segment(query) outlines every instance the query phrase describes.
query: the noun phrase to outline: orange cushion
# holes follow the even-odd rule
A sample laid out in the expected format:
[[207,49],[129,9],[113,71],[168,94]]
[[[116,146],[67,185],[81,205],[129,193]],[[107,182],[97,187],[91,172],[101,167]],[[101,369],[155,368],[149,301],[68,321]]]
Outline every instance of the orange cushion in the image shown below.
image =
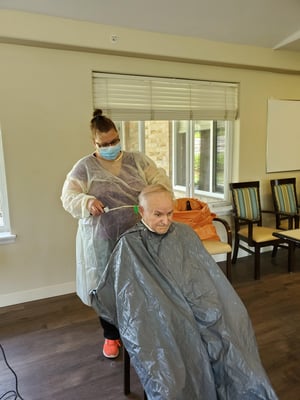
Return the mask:
[[[215,227],[212,222],[216,215],[217,214],[211,213],[207,203],[202,202],[198,199],[192,198],[177,198],[174,203],[174,207],[173,220],[179,222],[185,223],[191,226],[196,233],[197,233],[201,240],[211,239],[212,240],[220,240]],[[191,206],[192,210],[186,210],[187,201],[189,201]]]

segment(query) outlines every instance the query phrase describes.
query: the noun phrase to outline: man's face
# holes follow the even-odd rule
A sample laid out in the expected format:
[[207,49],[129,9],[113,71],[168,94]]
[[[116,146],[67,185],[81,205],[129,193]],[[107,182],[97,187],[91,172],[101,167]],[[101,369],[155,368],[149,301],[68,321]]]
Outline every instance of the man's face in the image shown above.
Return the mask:
[[147,195],[147,199],[145,203],[144,207],[140,206],[139,209],[141,215],[146,225],[155,232],[159,234],[165,234],[168,230],[172,222],[173,212],[173,201],[170,195],[164,192],[158,193],[151,193]]

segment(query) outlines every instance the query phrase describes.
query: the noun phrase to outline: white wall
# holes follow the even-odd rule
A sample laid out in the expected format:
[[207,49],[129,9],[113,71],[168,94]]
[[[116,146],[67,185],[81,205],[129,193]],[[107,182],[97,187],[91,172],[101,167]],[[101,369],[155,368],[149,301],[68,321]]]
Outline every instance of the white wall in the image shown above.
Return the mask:
[[[299,54],[282,51],[276,54],[264,49],[247,48],[199,41],[193,38],[179,38],[171,36],[131,32],[92,24],[11,12],[0,11],[0,115],[6,164],[7,182],[12,230],[17,236],[15,243],[0,245],[0,306],[8,305],[75,291],[75,238],[77,222],[63,210],[60,201],[60,193],[65,176],[76,160],[92,151],[89,128],[89,122],[93,111],[91,77],[92,70],[115,72],[240,82],[240,120],[236,122],[240,129],[235,136],[235,180],[258,179],[262,182],[263,204],[270,205],[269,179],[274,178],[274,174],[267,174],[265,161],[266,149],[267,98],[300,98]],[[112,32],[121,37],[118,49],[114,48],[109,39]],[[300,173],[292,174],[298,178],[300,184]],[[276,176],[287,176],[291,174],[276,174]]]

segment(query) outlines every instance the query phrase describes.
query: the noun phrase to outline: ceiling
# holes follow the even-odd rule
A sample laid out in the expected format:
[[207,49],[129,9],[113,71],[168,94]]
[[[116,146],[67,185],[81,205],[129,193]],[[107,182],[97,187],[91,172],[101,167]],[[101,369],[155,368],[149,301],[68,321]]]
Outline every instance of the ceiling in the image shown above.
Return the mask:
[[274,49],[283,49],[295,51],[300,51],[300,0],[146,0],[30,0],[0,0],[0,9],[16,10],[97,23],[139,30],[176,35],[190,36],[215,41],[257,46]]

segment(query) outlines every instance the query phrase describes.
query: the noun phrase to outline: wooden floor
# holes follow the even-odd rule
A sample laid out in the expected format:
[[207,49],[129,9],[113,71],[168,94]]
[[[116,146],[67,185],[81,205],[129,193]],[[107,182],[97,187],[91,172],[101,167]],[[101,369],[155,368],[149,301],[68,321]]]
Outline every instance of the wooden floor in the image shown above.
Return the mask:
[[[83,305],[75,295],[68,295],[0,309],[0,343],[3,347],[9,364],[17,375],[19,392],[23,400],[77,400],[143,399],[143,391],[134,371],[132,371],[132,393],[127,397],[123,395],[122,357],[116,360],[107,360],[101,355],[102,333],[93,310]],[[295,273],[287,274],[287,252],[281,249],[274,260],[268,252],[262,255],[262,272],[260,281],[253,281],[253,260],[250,256],[239,260],[233,269],[233,284],[248,309],[255,331],[262,361],[275,390],[280,400],[300,400],[300,249],[296,249]],[[0,351],[0,397],[9,390],[15,390],[15,377],[8,368]]]

